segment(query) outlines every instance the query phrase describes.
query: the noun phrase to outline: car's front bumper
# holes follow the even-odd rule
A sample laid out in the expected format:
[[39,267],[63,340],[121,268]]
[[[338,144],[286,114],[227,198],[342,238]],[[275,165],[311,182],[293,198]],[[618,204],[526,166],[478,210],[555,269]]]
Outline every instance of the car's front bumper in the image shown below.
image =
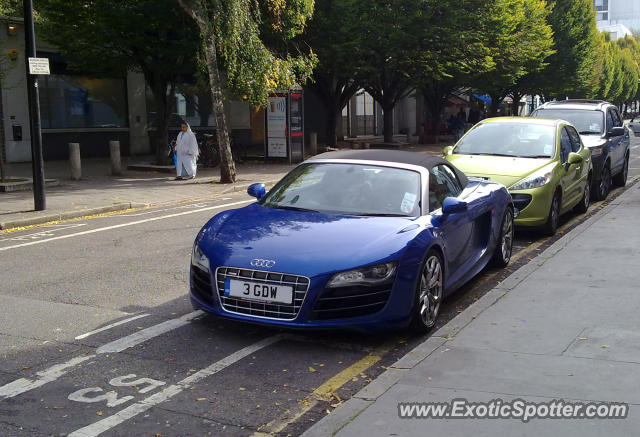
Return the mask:
[[554,185],[549,183],[541,187],[525,190],[515,190],[510,192],[514,201],[514,207],[518,209],[519,213],[514,222],[516,226],[523,227],[536,227],[543,226],[547,221],[553,197],[554,189]]
[[[398,275],[393,284],[386,285],[389,291],[384,305],[374,307],[375,311],[368,314],[352,316],[347,309],[357,306],[344,304],[347,314],[339,307],[338,311],[320,316],[318,310],[321,299],[327,292],[325,285],[329,276],[311,278],[301,303],[292,317],[271,313],[267,314],[260,309],[266,306],[260,303],[254,304],[258,311],[250,311],[246,302],[242,303],[241,308],[237,306],[233,307],[227,303],[223,303],[224,297],[220,295],[216,281],[217,273],[212,274],[192,266],[190,299],[194,307],[223,318],[231,320],[291,329],[340,329],[349,328],[364,331],[385,331],[401,328],[408,325],[413,303],[413,292],[408,290],[415,290],[415,273],[409,278],[405,275]],[[361,299],[357,308],[365,307]],[[370,290],[363,290],[362,294],[363,298]]]

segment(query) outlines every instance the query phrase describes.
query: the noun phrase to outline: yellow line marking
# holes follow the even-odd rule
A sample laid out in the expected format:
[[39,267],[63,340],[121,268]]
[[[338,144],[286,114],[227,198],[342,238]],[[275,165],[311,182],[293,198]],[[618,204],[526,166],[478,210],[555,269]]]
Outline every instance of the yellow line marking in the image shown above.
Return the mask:
[[258,431],[253,434],[253,437],[262,437],[271,436],[280,432],[288,426],[296,421],[314,407],[321,401],[330,401],[334,398],[339,405],[342,401],[335,393],[341,387],[379,362],[382,358],[390,349],[391,345],[384,345],[377,348],[366,356],[329,379],[313,391],[310,396],[306,397],[298,403],[297,407],[284,416],[260,427]]

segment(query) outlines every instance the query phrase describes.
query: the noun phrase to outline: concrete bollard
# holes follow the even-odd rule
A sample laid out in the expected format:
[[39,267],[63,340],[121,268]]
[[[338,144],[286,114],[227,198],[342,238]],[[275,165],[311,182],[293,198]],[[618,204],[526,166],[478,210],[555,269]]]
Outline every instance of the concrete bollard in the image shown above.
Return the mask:
[[311,132],[310,135],[309,152],[311,155],[315,155],[318,153],[317,138],[317,132]]
[[110,141],[109,143],[111,166],[111,175],[117,176],[122,174],[121,167],[120,145],[120,141]]
[[69,143],[69,156],[71,171],[71,180],[80,180],[82,173],[81,169],[81,165],[80,144],[78,143]]

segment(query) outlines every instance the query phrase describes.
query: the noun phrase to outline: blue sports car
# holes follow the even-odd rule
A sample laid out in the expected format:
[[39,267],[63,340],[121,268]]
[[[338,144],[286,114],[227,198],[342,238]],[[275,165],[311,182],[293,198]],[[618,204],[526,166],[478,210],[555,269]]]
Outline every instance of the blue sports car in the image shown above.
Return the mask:
[[363,330],[383,330],[410,326],[419,331],[427,331],[435,325],[442,299],[476,275],[490,262],[500,266],[508,265],[512,251],[514,210],[511,198],[504,186],[479,179],[470,180],[451,164],[439,158],[416,153],[382,150],[363,150],[321,154],[297,166],[267,193],[264,184],[253,184],[247,192],[259,200],[243,208],[225,211],[213,217],[198,234],[193,249],[191,265],[191,299],[194,307],[224,318],[291,328],[337,328],[350,327]]

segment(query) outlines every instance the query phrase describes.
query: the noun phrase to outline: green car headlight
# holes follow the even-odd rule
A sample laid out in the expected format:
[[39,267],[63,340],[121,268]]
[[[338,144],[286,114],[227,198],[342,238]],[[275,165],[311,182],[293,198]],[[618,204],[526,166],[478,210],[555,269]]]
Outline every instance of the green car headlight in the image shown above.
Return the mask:
[[534,173],[523,179],[515,184],[508,189],[511,190],[521,190],[532,189],[541,187],[545,185],[551,181],[553,176],[553,171],[546,168],[542,170]]
[[343,272],[334,275],[327,285],[327,288],[332,288],[357,285],[372,285],[381,284],[390,281],[393,277],[396,271],[397,264],[395,262],[391,263],[386,263]]

